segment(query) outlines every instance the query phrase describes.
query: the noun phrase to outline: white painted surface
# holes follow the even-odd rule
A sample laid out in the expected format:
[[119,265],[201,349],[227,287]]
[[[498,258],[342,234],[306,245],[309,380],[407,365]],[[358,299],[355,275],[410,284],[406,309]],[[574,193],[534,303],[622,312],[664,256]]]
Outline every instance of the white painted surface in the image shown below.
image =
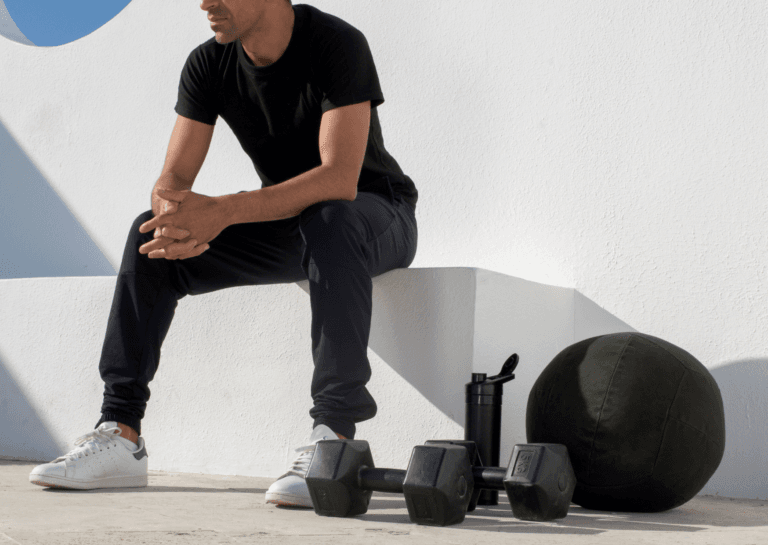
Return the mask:
[[[739,497],[766,497],[765,449],[768,439],[762,419],[768,404],[768,218],[768,104],[766,98],[768,3],[750,1],[577,1],[513,2],[444,0],[437,5],[400,0],[365,2],[317,0],[310,3],[349,22],[365,33],[374,54],[386,101],[379,109],[386,146],[419,188],[419,251],[412,267],[468,267],[573,290],[574,312],[601,310],[600,326],[610,329],[615,320],[677,344],[701,360],[732,395],[726,402],[728,450],[739,455],[725,460],[711,482]],[[0,278],[110,276],[118,269],[128,226],[150,203],[149,192],[160,171],[176,115],[173,110],[180,71],[189,52],[212,35],[199,4],[134,0],[119,16],[81,40],[57,48],[33,48],[4,39],[0,41]],[[260,187],[253,166],[221,119],[194,190],[211,196]],[[45,313],[30,309],[14,314],[14,324],[36,334]],[[93,338],[103,335],[104,321],[70,317],[75,331]],[[477,345],[478,328],[472,355],[500,355],[504,349]],[[575,338],[592,327],[575,320]],[[53,338],[39,350],[68,343]],[[532,354],[546,354],[546,347],[530,348]],[[269,474],[282,463],[262,466]],[[541,338],[556,338],[559,332],[549,331]],[[295,350],[285,344],[277,352]]]
[[[464,438],[465,387],[473,372],[497,374],[505,360],[515,351],[520,357],[515,379],[504,387],[500,465],[507,465],[514,443],[526,443],[525,415],[528,393],[544,367],[567,345],[593,336],[633,329],[572,290],[539,284],[480,269],[465,268],[397,269],[374,279],[374,310],[368,355],[373,370],[369,388],[380,409],[375,419],[359,424],[356,438],[370,441],[377,466],[406,468],[412,447],[429,439]],[[295,284],[237,288],[181,299],[164,346],[141,431],[148,444],[151,470],[279,477],[294,457],[293,449],[305,443],[312,427],[310,386],[312,370],[308,281]],[[97,368],[116,277],[71,277],[0,280],[0,456],[47,462],[70,449],[75,438],[93,428],[99,418],[103,387]],[[764,468],[768,459],[762,446],[768,442],[768,425],[752,407],[765,408],[765,394],[758,385],[766,367],[754,362],[714,369],[726,406],[727,445],[723,463],[702,493],[753,499],[768,497]],[[746,393],[736,385],[749,382]]]

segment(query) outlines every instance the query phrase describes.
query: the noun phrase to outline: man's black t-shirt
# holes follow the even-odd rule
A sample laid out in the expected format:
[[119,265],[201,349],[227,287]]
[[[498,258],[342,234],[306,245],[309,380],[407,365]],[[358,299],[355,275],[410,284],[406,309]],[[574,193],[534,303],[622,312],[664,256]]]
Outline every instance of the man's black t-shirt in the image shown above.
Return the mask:
[[191,52],[181,73],[176,111],[179,115],[214,126],[219,115],[225,120],[252,161],[264,188],[299,175],[322,164],[318,141],[322,114],[329,110],[370,100],[372,109],[368,142],[357,191],[390,195],[390,189],[415,209],[418,195],[415,185],[385,148],[376,107],[385,102],[371,52],[363,33],[344,21],[312,6],[301,4],[293,6],[295,14],[294,29],[287,49],[275,63],[264,67],[255,66],[245,52],[239,39],[227,44],[218,44],[213,37]]

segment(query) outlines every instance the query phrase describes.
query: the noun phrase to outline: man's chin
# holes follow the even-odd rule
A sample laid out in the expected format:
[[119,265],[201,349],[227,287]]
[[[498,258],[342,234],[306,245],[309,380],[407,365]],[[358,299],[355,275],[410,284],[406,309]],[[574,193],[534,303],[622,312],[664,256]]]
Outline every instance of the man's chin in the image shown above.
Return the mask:
[[215,39],[218,44],[226,44],[235,41],[237,38],[237,36],[221,32],[215,32]]

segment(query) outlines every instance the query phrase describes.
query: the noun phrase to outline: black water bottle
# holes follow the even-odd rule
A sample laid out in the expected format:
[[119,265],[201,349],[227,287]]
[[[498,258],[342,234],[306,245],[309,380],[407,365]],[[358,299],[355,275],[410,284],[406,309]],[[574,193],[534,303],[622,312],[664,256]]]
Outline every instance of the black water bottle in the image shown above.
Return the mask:
[[[503,391],[503,384],[515,378],[513,372],[517,365],[519,359],[517,354],[513,354],[504,364],[501,371],[498,375],[489,378],[483,373],[472,373],[472,382],[466,384],[466,406],[465,439],[476,443],[480,457],[480,465],[499,468],[501,418],[501,411]],[[482,490],[477,505],[498,505],[498,491],[492,490]]]

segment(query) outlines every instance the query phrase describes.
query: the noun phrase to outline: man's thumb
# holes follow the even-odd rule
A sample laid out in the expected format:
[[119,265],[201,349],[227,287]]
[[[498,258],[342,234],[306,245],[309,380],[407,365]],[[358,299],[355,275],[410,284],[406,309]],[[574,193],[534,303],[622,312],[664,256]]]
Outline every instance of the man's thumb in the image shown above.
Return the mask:
[[158,192],[159,195],[167,200],[179,202],[183,201],[189,193],[189,190],[179,190],[163,189],[159,189]]

